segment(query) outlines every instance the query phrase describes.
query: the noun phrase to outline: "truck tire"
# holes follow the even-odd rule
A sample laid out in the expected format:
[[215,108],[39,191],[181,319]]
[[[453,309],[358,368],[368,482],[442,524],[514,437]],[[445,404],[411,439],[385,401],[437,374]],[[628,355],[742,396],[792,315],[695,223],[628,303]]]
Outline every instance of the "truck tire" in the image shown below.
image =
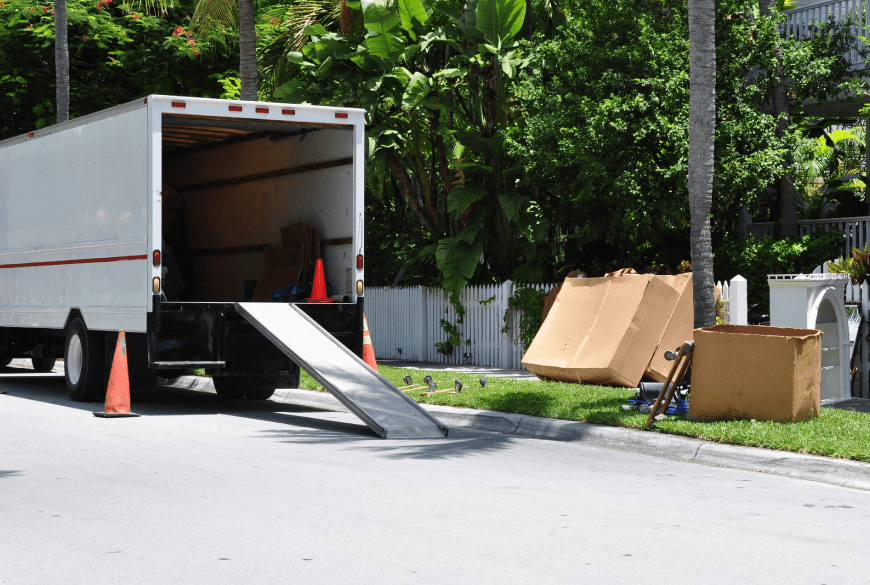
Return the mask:
[[38,372],[45,373],[52,371],[56,363],[56,358],[31,358],[32,365],[34,370]]
[[69,326],[66,337],[64,356],[64,372],[67,389],[72,400],[79,402],[96,401],[101,399],[105,391],[106,360],[103,335],[95,332],[89,332],[80,318],[75,318]]
[[268,400],[273,394],[275,389],[263,388],[254,388],[256,377],[240,376],[233,376],[231,377],[214,377],[213,382],[219,398],[224,399],[239,399],[246,398],[254,400]]

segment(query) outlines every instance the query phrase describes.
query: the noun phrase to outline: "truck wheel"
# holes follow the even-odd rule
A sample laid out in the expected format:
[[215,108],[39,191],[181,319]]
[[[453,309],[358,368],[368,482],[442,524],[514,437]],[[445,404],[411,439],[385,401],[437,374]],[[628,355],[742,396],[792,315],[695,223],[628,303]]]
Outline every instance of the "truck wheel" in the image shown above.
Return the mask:
[[56,360],[55,358],[31,358],[33,369],[38,372],[44,373],[51,372],[55,366]]
[[100,400],[104,393],[106,362],[103,344],[104,340],[101,334],[87,331],[82,319],[74,318],[67,332],[64,355],[64,367],[65,381],[70,397],[75,401],[80,402]]
[[275,389],[263,388],[253,388],[256,377],[238,376],[230,377],[214,377],[213,382],[219,398],[226,399],[237,399],[246,398],[254,400],[266,400],[273,395]]
[[246,389],[245,385],[246,379],[239,377],[213,377],[213,383],[218,397],[222,399],[240,399],[244,398]]
[[276,389],[262,388],[256,389],[251,389],[246,392],[246,398],[250,400],[268,400],[274,393]]

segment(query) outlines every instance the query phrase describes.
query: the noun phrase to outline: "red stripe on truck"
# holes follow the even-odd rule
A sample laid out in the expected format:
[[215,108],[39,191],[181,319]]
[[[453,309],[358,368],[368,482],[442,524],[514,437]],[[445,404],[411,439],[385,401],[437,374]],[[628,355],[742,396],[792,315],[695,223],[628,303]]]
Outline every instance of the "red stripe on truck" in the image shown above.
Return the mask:
[[32,267],[51,266],[77,264],[98,263],[138,260],[148,260],[148,255],[137,255],[133,256],[125,256],[113,257],[93,258],[70,260],[53,261],[12,264],[0,264],[0,269],[18,268],[25,267]]

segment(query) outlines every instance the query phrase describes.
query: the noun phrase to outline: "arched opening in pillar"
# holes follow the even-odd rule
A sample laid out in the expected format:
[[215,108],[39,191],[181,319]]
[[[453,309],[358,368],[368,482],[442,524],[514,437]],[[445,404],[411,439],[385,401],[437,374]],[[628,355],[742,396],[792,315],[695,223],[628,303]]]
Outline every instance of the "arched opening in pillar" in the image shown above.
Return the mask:
[[839,316],[832,303],[829,299],[823,298],[820,303],[816,317],[815,328],[823,332],[821,343],[821,381],[820,396],[822,400],[829,399],[843,399],[843,389],[841,365],[841,335],[843,327],[847,327],[847,323],[840,323]]

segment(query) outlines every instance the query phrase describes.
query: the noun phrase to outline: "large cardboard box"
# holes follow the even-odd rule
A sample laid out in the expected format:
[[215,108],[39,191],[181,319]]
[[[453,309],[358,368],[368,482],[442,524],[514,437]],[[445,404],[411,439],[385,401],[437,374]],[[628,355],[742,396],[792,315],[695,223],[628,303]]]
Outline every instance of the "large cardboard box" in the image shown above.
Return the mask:
[[694,330],[695,344],[691,378],[690,415],[703,420],[738,419],[752,419],[785,422],[800,421],[820,413],[821,332],[816,330],[761,326],[720,325]]
[[572,382],[582,382],[634,387],[638,385],[661,339],[688,279],[684,277],[628,274],[613,274],[602,278],[574,278],[565,280],[548,316],[522,360],[525,367],[542,378]]
[[679,293],[679,298],[663,333],[659,344],[653,353],[645,372],[647,376],[659,382],[665,382],[674,362],[665,360],[664,355],[666,351],[678,349],[684,342],[693,340],[694,320],[693,291],[693,282],[691,273],[674,276],[674,287]]

